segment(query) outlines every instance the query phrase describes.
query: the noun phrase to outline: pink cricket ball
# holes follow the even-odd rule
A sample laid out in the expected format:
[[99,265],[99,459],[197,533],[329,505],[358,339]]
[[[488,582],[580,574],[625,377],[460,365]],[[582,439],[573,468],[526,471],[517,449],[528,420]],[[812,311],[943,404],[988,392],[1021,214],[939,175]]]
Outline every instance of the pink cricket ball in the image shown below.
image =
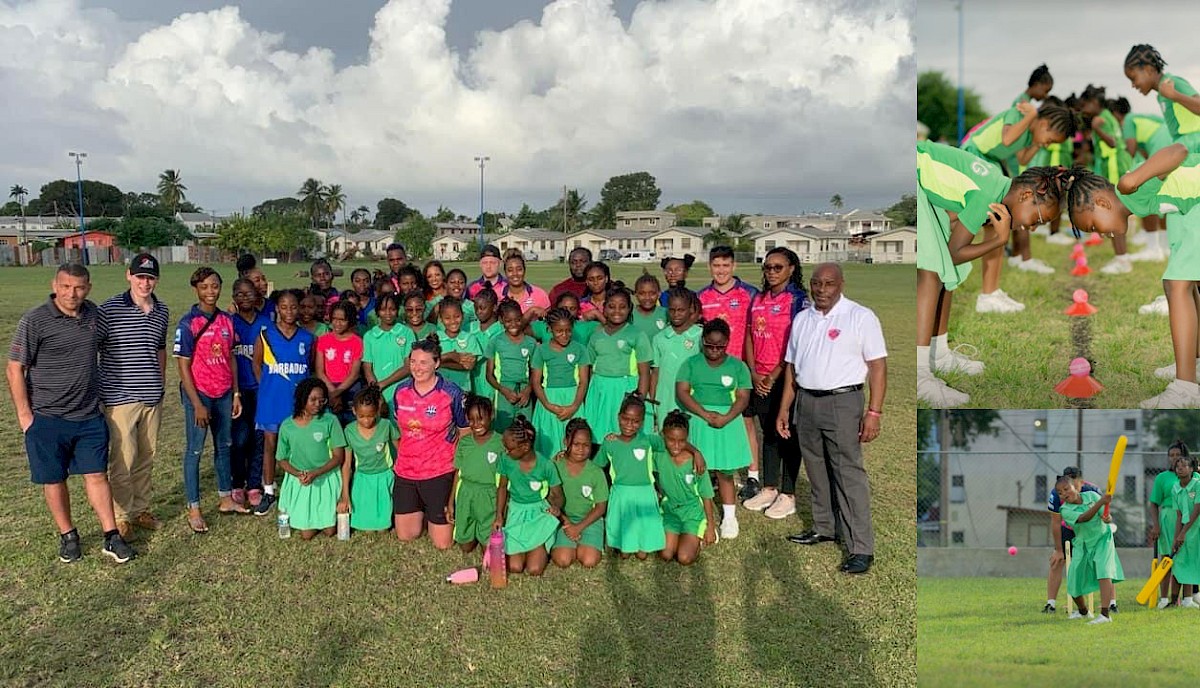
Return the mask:
[[1012,556],[1016,555],[1018,551],[1018,548],[1014,546],[1010,546],[1008,549],[1008,554]]
[[1078,266],[1087,266],[1087,260],[1085,256],[1080,256],[1076,258],[1075,263]]
[[1087,303],[1089,297],[1085,289],[1076,289],[1073,293],[1072,299],[1076,303]]
[[1069,373],[1074,376],[1080,377],[1088,375],[1092,369],[1087,359],[1079,357],[1072,360],[1069,365]]

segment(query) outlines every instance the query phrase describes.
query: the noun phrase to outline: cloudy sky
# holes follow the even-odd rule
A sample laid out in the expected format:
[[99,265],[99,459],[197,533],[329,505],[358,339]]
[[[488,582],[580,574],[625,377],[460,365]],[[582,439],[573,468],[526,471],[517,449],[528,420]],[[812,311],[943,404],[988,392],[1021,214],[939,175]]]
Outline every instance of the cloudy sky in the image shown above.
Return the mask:
[[554,202],[565,183],[596,202],[603,182],[615,174],[647,169],[658,178],[663,205],[701,197],[722,212],[789,212],[826,207],[830,195],[840,192],[849,206],[884,207],[912,188],[911,133],[915,107],[912,0],[458,0],[325,1],[267,0],[230,4],[200,0],[0,0],[0,125],[6,133],[0,183],[37,189],[50,179],[74,177],[68,149],[89,152],[84,175],[132,190],[152,190],[159,171],[181,169],[189,199],[217,213],[248,207],[263,199],[294,194],[306,176],[344,185],[351,208],[391,195],[430,212],[442,203],[466,215],[478,212],[479,170],[472,157],[487,154],[486,187],[488,209],[516,211],[523,200],[540,209]]
[[[980,93],[986,109],[992,114],[1009,106],[1012,100],[1027,87],[1029,74],[1044,61],[1055,80],[1054,94],[1064,98],[1072,92],[1079,93],[1090,83],[1106,87],[1108,98],[1128,97],[1134,112],[1160,113],[1155,97],[1137,94],[1123,74],[1124,59],[1132,45],[1143,43],[1154,45],[1167,61],[1167,70],[1187,78],[1194,86],[1200,86],[1200,42],[1194,21],[1169,21],[1173,16],[1184,17],[1177,8],[1192,6],[1179,0],[1162,3],[1153,13],[1127,0],[1093,0],[1085,4],[1046,2],[1042,0],[1010,0],[1004,3],[975,0],[966,0],[964,7],[964,84]],[[916,26],[919,70],[940,70],[955,84],[958,71],[958,19],[955,0],[918,0]]]

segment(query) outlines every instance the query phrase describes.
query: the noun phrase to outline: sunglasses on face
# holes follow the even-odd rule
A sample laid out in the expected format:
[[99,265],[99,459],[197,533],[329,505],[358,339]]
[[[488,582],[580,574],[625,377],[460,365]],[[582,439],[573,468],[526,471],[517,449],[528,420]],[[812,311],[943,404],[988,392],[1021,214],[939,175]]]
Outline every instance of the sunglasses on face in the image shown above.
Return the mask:
[[787,266],[783,264],[764,264],[762,268],[764,273],[771,272],[782,272]]

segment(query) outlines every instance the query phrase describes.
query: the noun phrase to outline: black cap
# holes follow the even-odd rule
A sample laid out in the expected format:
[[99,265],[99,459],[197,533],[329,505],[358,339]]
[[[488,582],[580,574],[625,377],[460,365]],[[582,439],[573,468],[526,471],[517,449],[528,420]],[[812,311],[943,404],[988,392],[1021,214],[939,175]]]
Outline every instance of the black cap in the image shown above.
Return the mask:
[[148,275],[156,278],[160,276],[160,269],[158,260],[153,256],[147,253],[140,253],[133,258],[130,264],[129,271],[131,275]]
[[1073,465],[1070,465],[1063,469],[1063,476],[1074,479],[1074,478],[1078,478],[1082,475],[1081,471],[1078,467]]
[[488,244],[483,247],[480,255],[481,259],[487,257],[501,258],[501,254],[499,249],[494,245]]

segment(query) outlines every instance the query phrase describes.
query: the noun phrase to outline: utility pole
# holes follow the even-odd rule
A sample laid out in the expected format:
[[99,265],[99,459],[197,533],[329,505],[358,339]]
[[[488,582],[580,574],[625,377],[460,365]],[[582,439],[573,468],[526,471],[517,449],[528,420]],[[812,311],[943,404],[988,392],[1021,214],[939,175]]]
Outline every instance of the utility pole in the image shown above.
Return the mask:
[[563,221],[563,226],[562,231],[565,236],[568,232],[568,228],[569,226],[567,216],[567,186],[564,184],[561,204]]
[[86,239],[86,231],[84,217],[83,194],[82,190],[81,169],[84,160],[87,156],[87,152],[72,152],[68,155],[76,160],[77,172],[77,177],[79,224],[79,229],[81,238],[82,256],[82,263],[86,266],[89,262]]
[[1082,460],[1083,438],[1083,409],[1077,409],[1077,448],[1076,467],[1082,472]]
[[948,547],[950,543],[949,529],[950,525],[949,518],[950,503],[949,498],[950,487],[949,464],[949,428],[948,411],[944,410],[939,411],[938,428],[940,482],[939,518],[941,546]]

